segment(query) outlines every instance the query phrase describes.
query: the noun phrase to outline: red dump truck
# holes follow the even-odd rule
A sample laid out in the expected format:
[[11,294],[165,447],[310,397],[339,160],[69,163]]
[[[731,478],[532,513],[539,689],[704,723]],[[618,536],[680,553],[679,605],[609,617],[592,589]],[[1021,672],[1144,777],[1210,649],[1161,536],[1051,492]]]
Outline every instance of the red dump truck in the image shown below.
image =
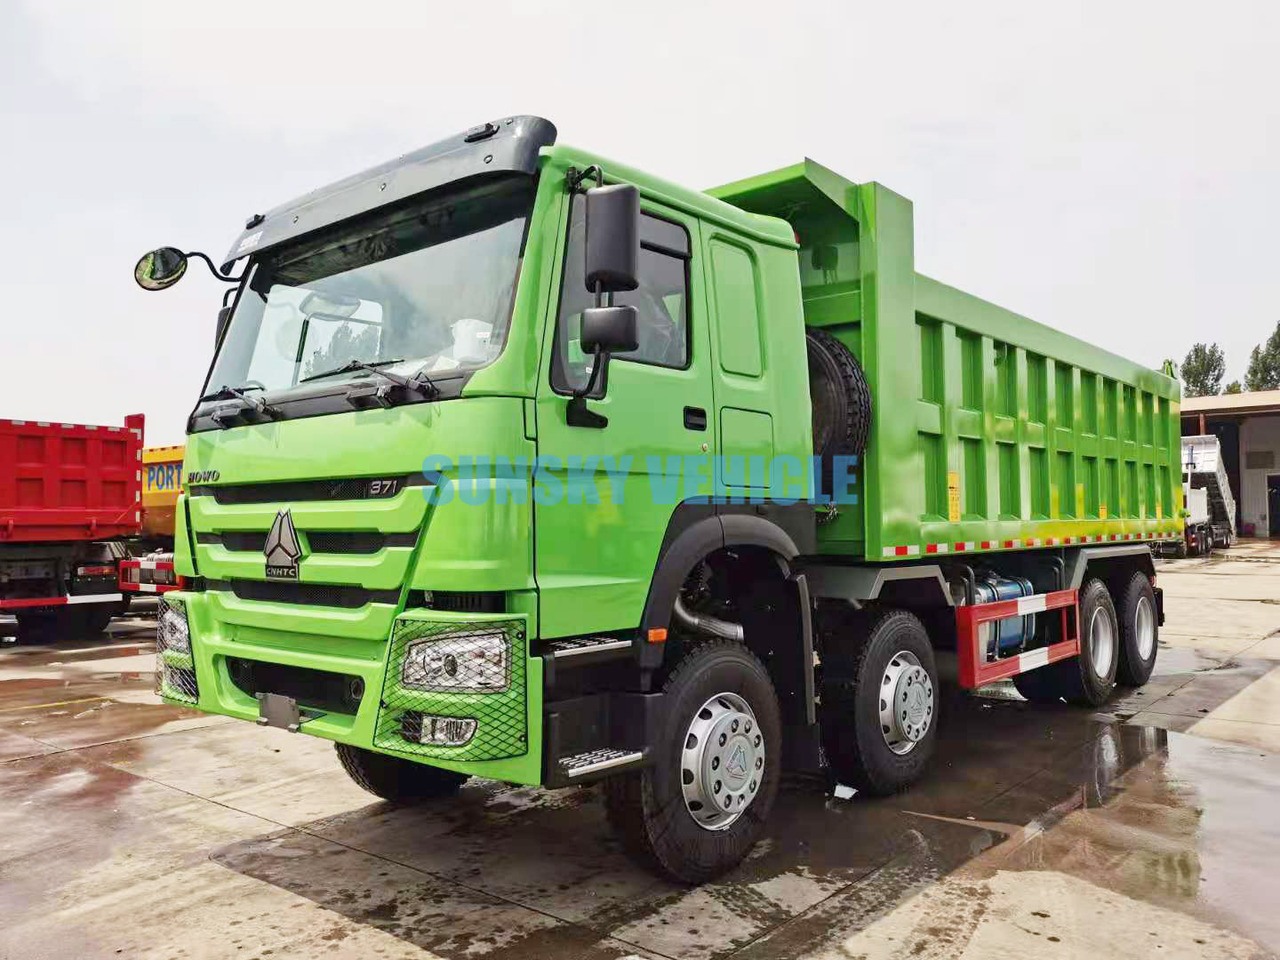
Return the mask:
[[141,535],[141,459],[145,417],[133,414],[119,427],[0,419],[0,613],[16,615],[20,641],[96,635],[126,606],[118,584],[119,563],[128,556],[126,541]]

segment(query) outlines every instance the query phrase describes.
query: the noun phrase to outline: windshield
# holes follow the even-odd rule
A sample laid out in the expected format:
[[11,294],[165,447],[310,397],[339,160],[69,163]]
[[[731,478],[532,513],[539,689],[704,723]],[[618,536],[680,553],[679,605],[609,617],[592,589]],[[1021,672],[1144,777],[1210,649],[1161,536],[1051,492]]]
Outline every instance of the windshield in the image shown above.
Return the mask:
[[[272,254],[253,265],[206,385],[206,392],[226,387],[276,391],[359,360],[403,376],[421,370],[434,377],[481,368],[496,359],[505,342],[526,221],[533,201],[533,180],[521,176],[435,193],[406,206],[335,229]],[[371,376],[365,369],[343,371],[347,377]]]

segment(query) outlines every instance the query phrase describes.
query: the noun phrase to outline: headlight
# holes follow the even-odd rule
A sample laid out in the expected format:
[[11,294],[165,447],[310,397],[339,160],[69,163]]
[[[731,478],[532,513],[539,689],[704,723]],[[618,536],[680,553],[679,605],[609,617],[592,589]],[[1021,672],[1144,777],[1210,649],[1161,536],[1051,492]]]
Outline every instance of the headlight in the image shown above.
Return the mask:
[[158,614],[158,644],[161,650],[166,649],[184,653],[190,653],[189,629],[184,607],[168,602],[163,602]]
[[500,693],[508,688],[510,660],[507,641],[503,633],[445,636],[413,643],[407,649],[402,668],[402,682],[405,687],[451,693]]

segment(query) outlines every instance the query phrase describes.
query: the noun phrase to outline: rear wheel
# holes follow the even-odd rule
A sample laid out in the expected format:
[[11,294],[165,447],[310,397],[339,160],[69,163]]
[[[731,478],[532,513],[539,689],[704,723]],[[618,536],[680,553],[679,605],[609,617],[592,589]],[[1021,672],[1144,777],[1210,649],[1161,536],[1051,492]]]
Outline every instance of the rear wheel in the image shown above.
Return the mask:
[[703,883],[738,865],[754,845],[776,798],[780,767],[781,725],[778,701],[770,677],[761,662],[738,642],[719,640],[699,644],[686,651],[668,675],[663,690],[668,707],[662,729],[652,747],[654,764],[642,770],[608,779],[604,784],[607,815],[629,853],[644,864],[682,882]]
[[30,613],[18,613],[17,618],[18,627],[17,638],[19,642],[31,644],[50,643],[58,639],[57,621],[51,612],[34,612]]
[[371,751],[341,743],[335,743],[336,752],[344,769],[354,782],[368,792],[385,800],[398,801],[431,799],[454,795],[468,778],[466,775],[420,763]]
[[1081,639],[1079,656],[1060,661],[1014,677],[1015,685],[1021,695],[1034,702],[1055,702],[1061,698],[1073,703],[1100,707],[1114,690],[1120,650],[1119,630],[1115,612],[1109,593],[1102,581],[1095,578],[1085,583],[1079,594]]
[[1158,628],[1154,590],[1148,577],[1143,571],[1134,572],[1118,599],[1118,618],[1121,641],[1119,664],[1117,670],[1117,682],[1129,686],[1141,686],[1150,678],[1156,660],[1158,643]]
[[873,795],[887,795],[904,789],[922,776],[935,747],[938,721],[937,676],[932,649],[922,623],[910,612],[887,610],[856,617],[850,623],[858,635],[845,638],[839,649],[823,652],[824,677],[821,693],[821,733],[824,752],[834,778]]

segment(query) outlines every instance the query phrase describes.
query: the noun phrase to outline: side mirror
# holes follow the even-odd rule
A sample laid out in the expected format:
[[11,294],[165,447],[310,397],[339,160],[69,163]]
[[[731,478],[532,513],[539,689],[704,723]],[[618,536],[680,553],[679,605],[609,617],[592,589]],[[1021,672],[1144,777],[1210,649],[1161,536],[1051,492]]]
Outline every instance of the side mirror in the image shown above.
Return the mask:
[[630,305],[617,305],[604,307],[588,308],[582,313],[581,348],[586,353],[602,354],[623,353],[638,350],[637,327],[637,309]]
[[638,189],[634,185],[619,184],[586,190],[585,286],[588,291],[594,293],[608,293],[634,290],[638,287],[639,231],[640,206]]
[[135,265],[134,276],[136,283],[145,290],[152,291],[163,290],[176,283],[185,273],[188,263],[187,255],[173,247],[162,247],[145,254]]

